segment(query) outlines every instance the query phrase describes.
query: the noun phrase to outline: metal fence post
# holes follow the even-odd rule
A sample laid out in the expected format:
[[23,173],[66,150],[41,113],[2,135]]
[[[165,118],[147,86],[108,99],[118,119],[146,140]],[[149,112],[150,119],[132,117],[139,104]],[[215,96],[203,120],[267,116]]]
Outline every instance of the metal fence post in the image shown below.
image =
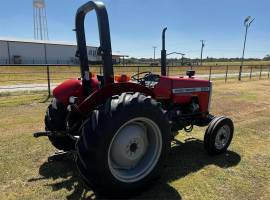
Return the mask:
[[209,82],[211,80],[212,70],[212,66],[210,66],[209,77]]
[[227,82],[228,70],[228,64],[226,68],[225,83]]
[[270,75],[270,67],[269,65],[268,72],[268,79]]
[[260,67],[260,74],[259,79],[261,79],[262,69],[262,64]]
[[47,67],[47,74],[48,88],[48,100],[51,96],[51,85],[50,80],[51,82],[50,77],[50,70],[49,65],[45,66]]
[[137,79],[139,79],[139,77],[140,69],[138,68],[140,68],[138,64],[137,69]]
[[251,66],[250,71],[250,77],[249,77],[251,81],[252,76],[253,66]]
[[239,71],[239,75],[238,80],[241,81],[242,75],[242,70],[243,66],[241,65],[240,64]]
[[[169,76],[170,70],[170,65],[168,65],[167,69],[168,67],[167,72],[167,76]],[[172,68],[173,66],[173,61],[172,63]]]
[[10,46],[9,41],[7,41],[7,45],[8,55],[8,64],[11,64],[11,57]]

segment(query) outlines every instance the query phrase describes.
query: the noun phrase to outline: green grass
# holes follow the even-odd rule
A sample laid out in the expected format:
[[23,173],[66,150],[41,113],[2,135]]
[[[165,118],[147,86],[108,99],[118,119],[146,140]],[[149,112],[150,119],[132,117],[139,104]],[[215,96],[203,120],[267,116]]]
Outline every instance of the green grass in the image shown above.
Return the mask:
[[28,91],[30,92],[24,91],[26,92],[10,92],[0,93],[0,107],[11,107],[23,105],[28,105],[30,101],[31,102],[44,102],[47,98],[48,95],[47,92],[43,91]]
[[[177,138],[179,142],[173,145],[171,152],[168,158],[167,166],[160,179],[155,182],[149,189],[139,195],[135,199],[233,199],[251,199],[270,199],[270,130],[269,126],[270,116],[270,95],[269,91],[270,85],[270,80],[231,82],[225,85],[222,80],[214,82],[214,89],[212,105],[212,113],[219,115],[223,114],[231,117],[235,124],[235,133],[233,141],[227,153],[219,156],[212,157],[207,155],[203,147],[202,139],[205,128],[197,128],[190,134],[181,133]],[[0,98],[0,138],[1,142],[0,149],[0,199],[23,199],[27,200],[44,199],[91,199],[95,197],[91,190],[86,188],[79,177],[72,158],[61,161],[48,162],[47,158],[55,151],[46,138],[35,139],[30,135],[35,131],[44,130],[43,117],[48,103],[40,103],[47,94],[36,93],[32,96],[24,96],[20,98],[9,96]]]

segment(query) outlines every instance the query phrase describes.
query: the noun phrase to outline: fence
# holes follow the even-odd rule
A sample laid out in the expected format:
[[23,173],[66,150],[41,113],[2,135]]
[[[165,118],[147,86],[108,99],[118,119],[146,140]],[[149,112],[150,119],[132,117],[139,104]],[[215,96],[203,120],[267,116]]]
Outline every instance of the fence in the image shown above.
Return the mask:
[[10,58],[0,57],[0,66],[3,65],[23,65],[40,65],[47,62],[48,63],[54,65],[54,64],[61,65],[79,65],[79,60],[78,58],[62,59],[61,58],[57,59],[52,59],[46,60],[43,58],[24,59],[22,61],[19,57],[16,61],[14,58],[15,57]]
[[[47,91],[47,96],[50,97],[51,91],[56,85],[65,80],[76,77],[80,77],[80,70],[78,65],[61,65],[22,65],[18,66],[12,65],[0,65],[0,98],[5,97],[8,93],[8,96],[19,95],[26,91],[38,92]],[[171,76],[185,76],[186,70],[192,69],[196,71],[196,76],[203,79],[214,80],[224,80],[225,83],[231,80],[238,80],[240,66],[234,65],[228,65],[224,66],[168,66],[167,70],[167,74]],[[270,71],[270,65],[244,65],[242,72],[242,80],[250,80],[255,78],[262,79],[269,79]],[[150,71],[153,73],[160,74],[160,66],[115,66],[114,69],[115,75],[124,74],[128,74],[132,75],[146,71]],[[102,74],[102,66],[93,66],[90,71],[96,74]]]

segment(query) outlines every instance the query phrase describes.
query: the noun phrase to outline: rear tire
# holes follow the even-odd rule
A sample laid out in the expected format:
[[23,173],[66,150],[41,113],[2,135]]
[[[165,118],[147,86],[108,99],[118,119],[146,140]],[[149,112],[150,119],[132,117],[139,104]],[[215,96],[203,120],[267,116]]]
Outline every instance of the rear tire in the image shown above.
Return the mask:
[[110,99],[101,107],[93,112],[92,115],[84,125],[81,136],[76,146],[78,154],[76,162],[83,179],[92,189],[101,194],[116,197],[128,196],[138,192],[149,185],[150,181],[159,176],[168,152],[170,145],[169,137],[170,133],[169,123],[157,102],[149,97],[139,93],[134,94],[124,93],[120,96],[115,96]]
[[216,155],[224,153],[227,149],[231,142],[233,137],[234,127],[232,120],[226,117],[220,116],[222,117],[215,117],[210,123],[207,129],[206,130],[204,138],[204,146],[207,152],[211,155]]
[[[57,103],[57,109],[52,106],[52,104],[49,105],[45,116],[45,129],[46,131],[57,132],[64,132],[66,129],[65,123],[65,119],[67,114],[67,112],[65,108],[61,103]],[[49,136],[48,138],[53,146],[58,149],[61,150],[66,151],[70,151],[75,149],[75,144],[76,142],[74,140],[67,136],[60,136],[62,137],[56,136]]]

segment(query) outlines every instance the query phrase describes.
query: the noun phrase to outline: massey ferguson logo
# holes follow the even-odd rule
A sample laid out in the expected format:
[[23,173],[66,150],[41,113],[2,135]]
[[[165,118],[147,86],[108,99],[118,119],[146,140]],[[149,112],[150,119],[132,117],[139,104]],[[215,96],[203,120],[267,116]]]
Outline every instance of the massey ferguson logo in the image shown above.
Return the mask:
[[173,94],[190,93],[197,92],[208,92],[210,91],[210,87],[201,87],[197,88],[177,88],[172,90],[173,92]]

